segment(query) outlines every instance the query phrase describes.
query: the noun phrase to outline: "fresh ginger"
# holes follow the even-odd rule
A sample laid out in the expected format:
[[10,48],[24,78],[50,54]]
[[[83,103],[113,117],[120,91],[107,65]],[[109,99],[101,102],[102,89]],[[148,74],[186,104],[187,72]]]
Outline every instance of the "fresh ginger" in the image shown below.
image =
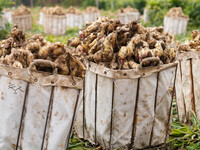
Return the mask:
[[55,62],[58,66],[58,73],[64,75],[69,75],[70,71],[69,72],[68,61],[67,60],[68,54],[62,54],[64,55],[60,55],[55,61]]
[[[17,26],[14,26],[11,32],[11,34],[7,39],[0,42],[0,62],[14,67],[21,68],[26,68],[30,66],[34,59],[43,59],[51,61],[56,63],[58,67],[58,72],[59,74],[75,76],[82,77],[84,77],[85,72],[85,68],[82,62],[83,62],[83,56],[78,52],[66,47],[63,43],[59,42],[51,43],[45,40],[43,36],[39,34],[33,36],[28,39],[25,39],[25,34],[20,30],[19,30]],[[34,71],[39,71],[52,72],[52,68],[43,64],[40,65],[40,64],[34,67]],[[78,42],[77,46],[79,47],[80,42]]]
[[68,40],[67,43],[68,46],[76,47],[81,43],[79,39],[80,38],[75,37],[73,38]]
[[119,49],[119,53],[118,56],[119,54],[119,59],[122,60],[126,59],[126,57],[130,57],[129,58],[133,55],[135,48],[135,44],[133,43],[134,37],[129,41],[130,42],[126,45],[128,46],[122,46],[120,50]]
[[117,33],[118,32],[113,32],[109,34],[105,39],[102,44],[101,50],[96,53],[95,53],[93,58],[96,63],[97,61],[97,63],[101,61],[106,62],[111,61],[111,60],[113,56],[115,43],[116,43]]
[[[91,22],[86,25],[79,33],[79,40],[81,41],[79,45],[76,45],[75,51],[80,52],[86,55],[85,58],[98,64],[102,66],[111,68],[112,69],[130,69],[137,68],[143,59],[150,57],[158,57],[164,64],[174,61],[175,51],[167,44],[175,44],[174,37],[167,33],[163,33],[163,27],[150,27],[146,28],[136,21],[126,24],[122,24],[119,20],[115,19],[111,19],[107,17],[99,17],[95,22]],[[157,65],[157,62],[147,61],[142,66]],[[198,35],[193,37],[199,40]],[[191,44],[196,45],[200,45],[196,42]]]
[[127,70],[129,69],[129,64],[128,60],[126,60],[123,62],[122,69]]
[[87,53],[89,49],[89,45],[97,36],[97,34],[93,33],[92,34],[87,37],[87,38],[83,40],[81,44],[83,49],[83,51]]
[[128,63],[130,69],[135,69],[139,67],[139,64],[137,63],[133,60],[129,60]]
[[70,61],[69,60],[70,75],[73,76],[82,77],[83,78],[85,74],[85,67],[79,60],[74,58],[73,56],[69,55]]

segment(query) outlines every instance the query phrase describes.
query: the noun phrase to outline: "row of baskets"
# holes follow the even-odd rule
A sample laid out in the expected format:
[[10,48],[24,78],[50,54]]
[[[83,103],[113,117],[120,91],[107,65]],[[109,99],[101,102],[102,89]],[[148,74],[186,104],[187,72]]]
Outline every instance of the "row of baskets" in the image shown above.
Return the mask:
[[[61,23],[59,24],[63,27],[57,27],[65,29],[66,26],[75,27],[79,27],[80,29],[83,25],[84,24],[91,21],[95,21],[100,15],[100,13],[99,12],[90,14],[85,14],[84,16],[75,14],[67,14],[67,18],[63,17],[64,16],[54,16],[46,15],[44,18],[44,13],[41,12],[40,15],[40,19],[39,23],[45,26],[45,24],[49,28],[50,24],[48,26],[46,22],[50,23],[49,22],[49,19],[47,18],[52,18],[54,21],[56,25],[58,21]],[[179,17],[177,18],[172,17],[168,16],[165,16],[164,19],[163,23],[164,25],[164,31],[169,33],[172,34],[181,34],[181,33],[185,34],[187,32],[188,18]],[[129,13],[124,13],[118,14],[118,19],[119,19],[121,23],[129,23],[135,20],[139,20],[140,16],[140,13],[138,12],[127,12]],[[49,32],[46,31],[44,32],[47,33],[51,32],[50,33],[54,34],[59,33],[63,34],[63,32],[54,32],[49,29],[48,29]],[[147,13],[145,13],[144,18],[144,19],[147,18]],[[66,24],[62,23],[66,19],[67,21],[67,23]],[[56,30],[56,27],[52,27],[52,30]],[[59,19],[60,18],[65,18],[60,21],[59,20]],[[45,21],[45,19],[46,17],[47,21]]]
[[[8,66],[0,65],[0,84],[0,92],[1,96],[0,105],[0,149],[14,149],[18,148],[27,149],[66,149],[68,145],[74,123],[75,130],[79,137],[83,138],[94,144],[101,144],[105,149],[124,148],[129,148],[140,149],[160,146],[164,145],[170,131],[172,115],[172,106],[173,94],[171,95],[168,89],[170,85],[175,85],[176,79],[176,89],[179,117],[180,121],[186,121],[192,112],[193,108],[199,118],[198,91],[198,73],[199,63],[198,54],[193,54],[185,56],[181,54],[181,58],[179,63],[174,63],[145,68],[141,68],[137,70],[121,70],[116,71],[100,66],[91,62],[87,62],[87,71],[84,79],[74,77],[74,78],[62,75],[37,72],[33,72],[32,68],[24,69],[18,69]],[[36,64],[41,63],[49,63],[46,61],[35,60],[30,66],[32,67]],[[141,64],[150,60],[144,59]],[[191,71],[184,71],[189,69],[190,67]]]
[[[82,15],[73,14],[61,15],[46,15],[43,13],[40,14],[40,18],[39,23],[43,25],[44,25],[44,33],[46,34],[50,34],[61,35],[65,34],[67,25],[68,26],[71,27],[77,27],[81,28],[84,24],[84,23],[91,21],[95,21],[99,16],[100,18],[100,14],[98,11],[97,13],[89,14],[87,14],[87,16],[83,18]],[[32,16],[30,15],[24,15],[22,16],[16,16],[12,17],[12,20],[13,24],[17,24],[23,31],[30,30],[32,29]]]
[[[67,25],[69,27],[75,27],[82,28],[83,25],[88,22],[95,21],[99,16],[100,18],[100,12],[89,14],[82,15],[74,14],[60,15],[46,15],[42,12],[40,12],[40,15],[39,24],[44,25],[44,33],[47,34],[61,35],[65,34]],[[13,24],[17,24],[23,31],[30,30],[32,27],[32,16],[30,15],[26,15],[22,16],[19,16],[13,17]],[[126,23],[131,21],[129,20],[138,20],[139,18],[139,13],[128,13],[127,15],[123,14],[120,14],[118,17],[122,23]]]
[[[50,34],[61,35],[65,34],[66,28],[67,26],[71,27],[75,27],[82,28],[83,25],[89,22],[94,21],[99,17],[101,16],[100,13],[101,12],[87,13],[83,14],[85,15],[80,14],[76,14],[56,15],[45,15],[45,13],[41,12],[40,13],[39,24],[44,25],[44,30],[45,34]],[[8,20],[9,22],[13,22],[13,24],[18,24],[18,25],[23,31],[30,30],[32,27],[32,19],[31,15],[16,16],[12,17],[12,13],[10,12],[5,12],[5,17],[9,19]],[[123,23],[127,23],[133,20],[138,20],[140,16],[139,12],[129,12],[129,13],[122,14],[124,13],[118,15],[119,20]]]
[[[66,18],[66,16],[46,15],[44,15],[44,13],[41,13],[39,23],[43,25],[44,25],[44,30],[45,34],[50,34],[61,35],[65,34],[67,26],[72,27],[77,27],[81,28],[86,22],[83,18],[82,15],[72,14],[68,14]],[[178,18],[174,19],[173,17],[165,17],[164,20],[164,29],[166,32],[179,34],[184,33],[186,33],[187,29],[188,20],[184,18]],[[32,16],[30,15],[27,15],[23,16],[13,17],[13,23],[18,25],[23,31],[32,29]],[[131,21],[129,20],[138,20],[139,18],[139,13],[131,13],[127,14],[120,14],[118,17],[122,23],[126,23]],[[100,15],[100,13],[95,13],[93,14],[87,14],[87,19],[85,19],[86,20],[91,21],[95,21]]]
[[89,22],[94,21],[99,17],[101,16],[100,13],[101,12],[85,13],[84,15],[80,14],[66,14],[66,16],[64,15],[58,16],[60,15],[46,15],[45,13],[41,12],[40,13],[39,24],[44,25],[46,24],[45,18],[51,16],[52,18],[56,18],[60,17],[65,18],[66,22],[66,26],[75,27],[82,28],[83,25]]
[[[89,22],[94,21],[99,17],[100,17],[100,12],[91,13],[87,13],[83,15],[75,14],[59,15],[46,15],[42,12],[40,12],[39,24],[44,25],[44,29],[46,34],[50,34],[61,35],[65,34],[66,28],[67,26],[72,27],[76,27],[81,28],[85,23]],[[186,33],[187,29],[188,22],[188,18],[184,18],[182,17],[176,18],[168,16],[164,16],[164,31],[173,34],[177,34]],[[23,31],[32,29],[32,19],[31,15],[17,16],[16,16],[12,18],[12,13],[10,12],[5,12],[5,16],[8,20],[10,23],[11,21],[15,24],[16,23],[20,26]],[[140,17],[140,13],[138,12],[127,12],[129,13],[124,13],[118,14],[118,16],[119,20],[123,23],[128,23],[134,20],[138,20]],[[147,14],[148,10],[146,9],[145,9],[144,18],[147,22],[148,15]]]

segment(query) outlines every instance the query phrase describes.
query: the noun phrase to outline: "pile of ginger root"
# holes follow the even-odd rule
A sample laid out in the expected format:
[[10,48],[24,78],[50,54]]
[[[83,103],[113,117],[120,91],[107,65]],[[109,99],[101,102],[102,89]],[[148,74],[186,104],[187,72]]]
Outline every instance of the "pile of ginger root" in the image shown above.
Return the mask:
[[[152,27],[146,28],[136,21],[127,24],[123,24],[117,19],[111,19],[107,17],[99,17],[95,22],[91,22],[86,25],[79,33],[79,37],[75,37],[68,40],[67,45],[73,47],[76,52],[87,56],[85,56],[87,60],[94,62],[102,66],[112,69],[133,69],[138,68],[143,59],[151,57],[158,57],[163,64],[167,64],[173,62],[175,59],[176,53],[175,48],[171,48],[168,44],[174,43],[174,38],[170,35],[163,32],[163,27]],[[142,65],[145,67],[157,65],[158,62],[152,61],[148,61]]]
[[86,13],[90,13],[99,12],[99,9],[97,7],[89,6],[85,9],[84,13],[85,12]]
[[182,44],[178,47],[178,51],[181,51],[179,52],[183,51],[187,51],[185,52],[190,51],[200,51],[200,31],[196,30],[193,30],[192,33],[192,40],[188,41],[190,40],[187,40]]
[[181,17],[186,18],[188,18],[188,16],[186,16],[183,12],[181,7],[175,7],[171,8],[167,13],[166,16],[177,18]]
[[75,14],[80,15],[81,13],[81,11],[76,8],[72,6],[71,6],[67,9],[66,13],[69,14]]
[[21,4],[20,8],[15,10],[12,14],[12,16],[18,16],[27,15],[31,14],[31,12],[27,7],[22,4]]
[[[25,38],[25,34],[19,29],[17,25],[14,25],[13,29],[12,27],[11,33],[7,39],[0,41],[0,63],[20,68],[25,68],[29,67],[29,66],[33,60],[37,59],[41,59],[48,60],[52,62],[56,63],[58,70],[58,74],[74,76],[79,77],[84,77],[85,72],[85,68],[79,57],[72,56],[71,51],[70,49],[66,47],[63,43],[59,42],[52,43],[48,41],[46,41],[42,35],[38,34],[35,35],[27,39]],[[52,68],[50,66],[46,66],[41,64],[41,65],[36,66],[34,69],[38,71],[51,72],[52,72]]]
[[119,11],[119,13],[123,13],[136,12],[140,12],[138,10],[129,6],[125,7],[127,8],[121,8]]
[[59,6],[54,6],[56,7],[43,7],[41,11],[42,12],[48,15],[65,15],[66,14],[63,8]]

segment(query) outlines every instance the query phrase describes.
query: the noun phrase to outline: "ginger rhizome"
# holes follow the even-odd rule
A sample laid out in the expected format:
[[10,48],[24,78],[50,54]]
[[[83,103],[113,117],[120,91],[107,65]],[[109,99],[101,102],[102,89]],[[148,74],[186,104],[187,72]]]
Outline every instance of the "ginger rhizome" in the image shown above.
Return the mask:
[[[0,42],[0,61],[1,63],[15,67],[21,68],[25,68],[29,67],[29,66],[33,60],[38,59],[43,59],[51,61],[57,64],[58,72],[60,74],[64,75],[68,75],[80,77],[84,77],[85,72],[85,68],[82,62],[82,58],[79,57],[79,55],[75,55],[76,53],[72,54],[73,51],[66,47],[63,43],[59,42],[52,43],[45,40],[43,36],[39,34],[37,34],[33,36],[28,39],[25,38],[25,34],[15,25],[12,30],[10,35],[7,39]],[[37,71],[42,71],[49,72],[49,66],[42,65],[38,65],[35,69],[39,70]]]
[[[68,40],[68,46],[74,47],[75,51],[84,54],[88,60],[96,63],[105,67],[116,69],[130,69],[137,68],[143,59],[150,57],[158,57],[162,63],[166,64],[174,61],[175,57],[175,49],[168,45],[176,44],[173,36],[167,33],[164,33],[162,27],[152,27],[146,28],[136,21],[127,24],[123,24],[117,19],[111,19],[107,17],[100,17],[94,22],[89,22],[79,33],[79,37],[73,38]],[[157,62],[149,62],[143,65],[148,66],[157,65]]]

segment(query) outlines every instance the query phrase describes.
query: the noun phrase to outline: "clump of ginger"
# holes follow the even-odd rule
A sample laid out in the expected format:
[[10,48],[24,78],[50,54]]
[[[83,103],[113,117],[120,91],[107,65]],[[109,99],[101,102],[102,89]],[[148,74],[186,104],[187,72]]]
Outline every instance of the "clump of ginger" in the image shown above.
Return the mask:
[[61,6],[57,6],[53,7],[43,7],[41,11],[42,12],[45,14],[50,15],[65,15],[66,14],[64,10]]
[[85,11],[83,12],[88,13],[94,13],[99,11],[99,9],[97,7],[89,6],[85,9]]
[[19,16],[31,14],[30,10],[25,6],[22,4],[21,4],[20,8],[15,10],[12,14],[12,16]]
[[[175,49],[170,47],[169,44],[175,43],[174,37],[167,33],[163,33],[163,28],[161,27],[146,28],[136,21],[127,24],[123,24],[117,19],[111,19],[107,17],[101,17],[94,22],[88,23],[79,33],[79,38],[73,38],[68,40],[68,46],[74,47],[75,51],[84,54],[88,60],[96,63],[102,66],[107,67],[113,69],[132,69],[137,68],[143,59],[150,57],[155,57],[159,58],[162,63],[166,64],[174,61],[176,52]],[[152,66],[157,65],[157,62],[152,61],[142,65],[147,66]]]
[[138,10],[129,6],[125,7],[127,8],[121,8],[119,12],[119,13],[123,13],[136,12],[140,12]]
[[[85,72],[85,68],[82,62],[79,57],[79,55],[72,55],[72,51],[63,44],[64,43],[58,42],[52,43],[45,40],[43,36],[39,34],[37,34],[33,36],[28,39],[25,39],[25,35],[19,28],[18,30],[18,26],[14,26],[8,39],[4,40],[0,42],[0,61],[1,63],[15,67],[21,68],[25,68],[29,67],[29,66],[33,60],[38,59],[43,59],[51,61],[56,63],[58,68],[58,73],[64,75],[68,75],[80,77],[84,77]],[[48,66],[43,65],[39,65],[35,68],[40,71],[44,71],[47,72],[51,71]]]
[[25,34],[20,30],[19,30],[17,25],[14,25],[11,31],[11,33],[8,37],[8,38],[2,41],[1,40],[0,47],[0,52],[1,50],[0,56],[4,56],[9,54],[11,53],[11,49],[14,48],[18,48],[22,46],[23,42],[25,42]]
[[183,12],[181,7],[174,7],[170,9],[166,15],[167,16],[173,17],[176,18],[180,17],[184,18],[188,18],[188,16],[186,16]]
[[193,30],[192,33],[192,40],[188,41],[190,40],[186,40],[183,44],[181,44],[178,49],[180,51],[200,51],[200,31],[196,30]]
[[65,13],[70,14],[76,14],[80,15],[81,13],[79,10],[72,6],[70,6],[67,10],[67,12]]

